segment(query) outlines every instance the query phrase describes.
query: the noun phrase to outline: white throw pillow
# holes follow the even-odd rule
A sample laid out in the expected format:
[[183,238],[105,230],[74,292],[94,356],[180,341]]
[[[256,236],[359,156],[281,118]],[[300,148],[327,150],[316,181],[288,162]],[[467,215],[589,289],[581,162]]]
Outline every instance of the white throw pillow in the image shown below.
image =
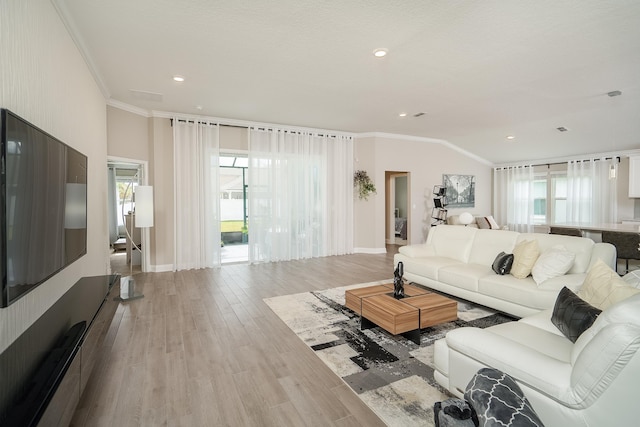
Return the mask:
[[549,279],[564,275],[572,266],[575,259],[575,253],[569,251],[562,245],[556,245],[545,251],[539,256],[532,269],[532,275],[535,282],[539,285]]

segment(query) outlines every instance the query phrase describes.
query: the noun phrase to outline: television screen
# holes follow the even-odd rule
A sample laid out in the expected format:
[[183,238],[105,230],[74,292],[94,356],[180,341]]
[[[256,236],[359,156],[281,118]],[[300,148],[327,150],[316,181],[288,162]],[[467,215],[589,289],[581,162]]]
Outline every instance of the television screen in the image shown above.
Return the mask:
[[87,157],[7,110],[2,109],[1,151],[2,161],[2,202],[0,228],[2,232],[0,262],[2,273],[2,307],[7,306],[86,253],[86,210]]

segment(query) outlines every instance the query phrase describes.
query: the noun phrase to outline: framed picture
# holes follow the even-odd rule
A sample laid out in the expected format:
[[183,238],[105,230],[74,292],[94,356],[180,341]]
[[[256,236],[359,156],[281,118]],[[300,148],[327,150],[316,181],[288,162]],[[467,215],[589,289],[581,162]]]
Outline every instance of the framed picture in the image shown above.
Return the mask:
[[460,175],[454,174],[448,175],[444,174],[443,177],[443,186],[446,187],[447,208],[454,208],[475,207],[475,175]]

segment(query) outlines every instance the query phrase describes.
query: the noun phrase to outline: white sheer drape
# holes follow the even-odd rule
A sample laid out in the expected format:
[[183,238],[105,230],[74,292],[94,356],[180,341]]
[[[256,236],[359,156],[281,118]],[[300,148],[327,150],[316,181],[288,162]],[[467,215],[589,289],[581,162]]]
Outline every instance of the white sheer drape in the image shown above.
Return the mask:
[[219,183],[219,125],[180,120],[173,118],[174,147],[175,250],[174,248],[175,270],[181,270],[215,267],[220,265]]
[[283,130],[250,129],[249,169],[249,250],[251,262],[280,261],[353,253],[353,239],[351,228],[353,218],[352,173],[353,140],[349,137],[324,136]]
[[498,223],[507,225],[510,230],[522,232],[533,232],[534,194],[533,189],[534,181],[533,166],[518,166],[512,167],[498,168],[494,169],[494,214]]
[[[581,161],[569,161],[567,168],[567,222],[591,224],[616,222],[617,214],[617,201],[616,180],[609,178],[609,172],[612,162],[616,162],[617,160],[608,161],[604,159],[593,159]],[[614,163],[614,167],[618,166]]]

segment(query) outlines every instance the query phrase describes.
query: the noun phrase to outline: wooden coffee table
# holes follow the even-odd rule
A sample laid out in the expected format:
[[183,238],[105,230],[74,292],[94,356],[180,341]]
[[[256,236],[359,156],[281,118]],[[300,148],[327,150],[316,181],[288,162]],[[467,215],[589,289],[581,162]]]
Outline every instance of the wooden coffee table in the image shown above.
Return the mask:
[[419,345],[421,329],[457,319],[457,302],[443,296],[412,285],[405,285],[405,298],[397,300],[393,296],[393,284],[384,284],[350,290],[345,291],[345,305],[361,316],[361,329],[366,329],[377,325],[394,335],[401,334]]

